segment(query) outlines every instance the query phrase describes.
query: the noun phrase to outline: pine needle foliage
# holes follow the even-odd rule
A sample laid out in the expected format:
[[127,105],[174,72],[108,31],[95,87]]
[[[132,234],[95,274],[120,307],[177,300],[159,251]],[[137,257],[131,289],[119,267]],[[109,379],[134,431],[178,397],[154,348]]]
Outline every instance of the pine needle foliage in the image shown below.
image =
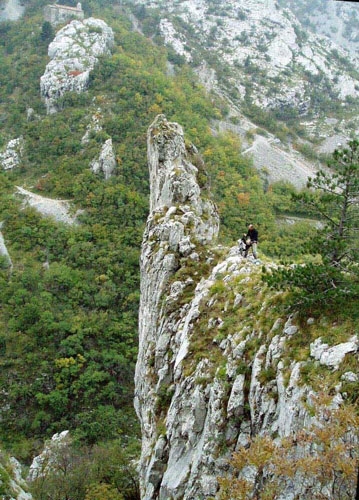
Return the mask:
[[305,312],[309,310],[313,312],[331,309],[340,310],[343,306],[350,307],[359,296],[359,140],[353,140],[348,143],[348,147],[335,151],[330,165],[331,171],[320,169],[314,177],[309,179],[307,185],[309,190],[295,196],[297,201],[319,215],[323,225],[318,231],[311,243],[311,253],[320,257],[319,263],[312,263],[293,266],[286,268],[281,267],[271,274],[265,274],[264,279],[270,286],[276,289],[289,289],[292,293],[292,306]]

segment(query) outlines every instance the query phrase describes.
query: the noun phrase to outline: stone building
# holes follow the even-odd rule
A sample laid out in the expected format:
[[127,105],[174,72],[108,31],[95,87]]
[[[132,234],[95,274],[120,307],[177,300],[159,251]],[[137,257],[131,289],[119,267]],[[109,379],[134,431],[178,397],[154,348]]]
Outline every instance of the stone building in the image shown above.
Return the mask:
[[47,5],[44,9],[44,16],[45,20],[49,22],[54,26],[64,23],[69,20],[75,18],[82,20],[84,19],[84,12],[82,9],[81,3],[79,2],[76,7],[70,7],[72,6],[54,4],[52,5]]

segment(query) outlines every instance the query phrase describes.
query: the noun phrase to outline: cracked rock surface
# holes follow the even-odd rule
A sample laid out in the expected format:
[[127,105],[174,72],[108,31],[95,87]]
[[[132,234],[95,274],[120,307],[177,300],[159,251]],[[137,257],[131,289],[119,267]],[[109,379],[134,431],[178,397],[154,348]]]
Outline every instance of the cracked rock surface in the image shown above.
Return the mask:
[[[312,425],[314,417],[307,411],[317,392],[302,378],[302,368],[325,363],[329,370],[338,368],[345,356],[358,355],[358,335],[331,348],[319,340],[311,345],[307,360],[297,360],[288,348],[288,343],[303,335],[296,315],[277,317],[258,286],[259,262],[241,257],[236,248],[228,249],[216,244],[219,222],[218,214],[208,192],[201,189],[197,181],[198,168],[202,168],[196,149],[185,145],[182,127],[159,114],[148,130],[148,160],[151,191],[150,210],[143,239],[141,257],[141,295],[139,317],[139,351],[135,376],[135,407],[142,429],[142,452],[139,467],[142,500],[193,500],[218,498],[218,477],[226,474],[231,453],[246,445],[256,436],[271,435],[277,440],[298,433]],[[280,499],[305,498],[303,481],[296,477],[284,480]],[[248,288],[254,287],[260,296],[257,317],[252,317]],[[338,382],[332,404],[337,407],[343,400]],[[346,383],[356,383],[357,377],[347,370],[341,379]],[[256,489],[256,473],[248,470],[248,478]],[[315,320],[308,317],[309,328],[315,328]]]
[[54,113],[60,109],[61,105],[58,101],[68,92],[82,93],[88,88],[90,73],[97,63],[100,56],[109,55],[114,43],[114,37],[112,29],[101,19],[89,18],[82,21],[74,20],[58,31],[54,40],[49,44],[48,53],[51,60],[47,65],[44,75],[40,78],[40,85],[41,95],[45,102],[48,114]]

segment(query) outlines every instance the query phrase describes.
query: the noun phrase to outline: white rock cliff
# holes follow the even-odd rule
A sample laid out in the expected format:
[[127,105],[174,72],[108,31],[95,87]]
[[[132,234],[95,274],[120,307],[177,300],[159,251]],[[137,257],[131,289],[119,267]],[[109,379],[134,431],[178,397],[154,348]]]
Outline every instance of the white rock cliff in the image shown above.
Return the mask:
[[24,145],[24,141],[23,137],[18,137],[20,138],[13,139],[9,141],[4,151],[0,153],[0,166],[5,170],[11,170],[16,167],[20,165],[21,159],[23,153]]
[[48,114],[58,111],[59,107],[58,100],[68,92],[82,93],[88,88],[90,73],[98,62],[98,58],[109,54],[114,42],[113,30],[104,21],[94,18],[89,18],[82,21],[74,20],[68,24],[57,33],[55,39],[49,44],[48,53],[51,60],[47,65],[44,75],[40,78],[40,85],[41,95],[45,102]]

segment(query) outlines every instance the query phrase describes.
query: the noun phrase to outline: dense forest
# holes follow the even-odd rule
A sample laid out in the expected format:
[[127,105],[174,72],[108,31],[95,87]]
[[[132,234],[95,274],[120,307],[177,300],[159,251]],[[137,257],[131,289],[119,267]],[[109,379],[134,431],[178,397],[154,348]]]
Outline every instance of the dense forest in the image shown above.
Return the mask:
[[[42,11],[45,1],[31,0],[22,20],[0,23],[0,149],[15,137],[24,137],[24,153],[19,168],[0,172],[0,223],[13,266],[4,258],[0,260],[0,324],[1,446],[28,465],[51,435],[69,428],[73,437],[72,454],[76,465],[63,481],[72,499],[105,499],[138,498],[134,468],[130,463],[139,451],[138,425],[133,410],[133,374],[137,348],[137,321],[139,294],[139,256],[142,234],[148,210],[148,174],[146,160],[146,130],[158,113],[183,125],[188,143],[193,143],[199,151],[208,172],[204,184],[209,185],[221,217],[220,243],[235,244],[250,222],[255,222],[260,232],[260,248],[263,259],[312,261],[309,244],[316,230],[317,213],[290,196],[296,191],[289,183],[268,184],[252,166],[250,159],[241,156],[239,138],[231,133],[213,133],[215,121],[228,117],[228,103],[215,95],[207,94],[199,84],[192,69],[150,33],[151,20],[157,13],[136,12],[142,23],[143,34],[132,31],[129,6],[89,1],[82,3],[86,14],[104,19],[115,32],[115,45],[111,56],[103,58],[92,73],[88,91],[81,95],[72,93],[63,98],[61,111],[48,117],[39,92],[39,80],[47,63],[47,48],[53,34],[44,24]],[[34,208],[24,207],[15,187],[20,186],[47,197],[71,200],[74,213],[79,209],[78,224],[69,225],[42,217]],[[112,138],[116,154],[117,174],[105,181],[101,175],[91,172],[89,165],[107,138]],[[56,500],[56,476],[34,486],[34,498]],[[92,135],[85,146],[80,142],[92,117],[97,112],[103,131]],[[285,225],[285,217],[299,218],[297,224]],[[90,490],[81,481],[85,469]],[[34,110],[30,120],[26,111]]]

